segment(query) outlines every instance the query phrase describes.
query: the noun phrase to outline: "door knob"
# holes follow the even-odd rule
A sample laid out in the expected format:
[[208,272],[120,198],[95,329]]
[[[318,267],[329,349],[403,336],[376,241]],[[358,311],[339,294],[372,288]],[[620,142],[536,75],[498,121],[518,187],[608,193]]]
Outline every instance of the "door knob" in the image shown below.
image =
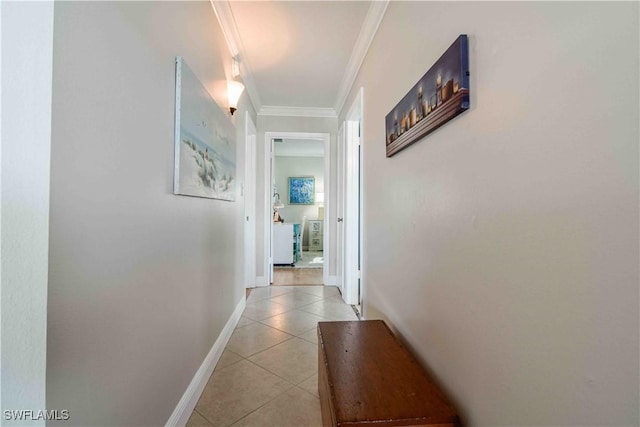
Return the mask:
[[343,222],[343,218],[337,218],[338,223],[339,222]]

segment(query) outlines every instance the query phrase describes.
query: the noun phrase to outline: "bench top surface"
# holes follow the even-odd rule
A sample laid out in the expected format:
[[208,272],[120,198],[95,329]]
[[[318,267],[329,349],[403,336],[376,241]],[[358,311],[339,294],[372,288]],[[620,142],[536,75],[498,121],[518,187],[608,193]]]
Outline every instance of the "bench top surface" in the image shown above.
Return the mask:
[[413,420],[415,424],[442,423],[454,423],[457,419],[456,412],[412,355],[395,337],[384,322],[373,321],[318,322],[319,343],[327,374],[332,402],[338,423],[353,423],[383,420]]

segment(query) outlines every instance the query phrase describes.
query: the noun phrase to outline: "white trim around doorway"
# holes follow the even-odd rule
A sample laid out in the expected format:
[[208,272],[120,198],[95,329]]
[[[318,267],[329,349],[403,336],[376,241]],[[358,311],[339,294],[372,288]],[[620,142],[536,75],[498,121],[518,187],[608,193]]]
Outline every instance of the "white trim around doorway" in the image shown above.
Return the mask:
[[274,139],[278,138],[287,139],[299,139],[322,140],[324,148],[324,191],[325,195],[324,208],[323,239],[323,248],[325,263],[323,266],[323,283],[326,285],[335,284],[335,276],[329,276],[329,265],[332,253],[330,247],[332,241],[331,236],[333,216],[331,209],[331,198],[332,200],[331,185],[330,133],[284,132],[265,132],[264,179],[264,186],[265,202],[264,206],[265,210],[264,227],[264,258],[263,263],[265,275],[261,282],[266,286],[270,285],[271,255],[272,247],[271,243],[272,227],[272,198],[273,182],[271,174],[271,165],[273,154],[272,148]]
[[[365,294],[364,260],[363,253],[363,216],[361,211],[363,206],[362,165],[362,155],[361,146],[364,139],[363,130],[363,88],[360,88],[347,113],[343,124],[345,132],[344,147],[344,161],[342,165],[344,169],[344,210],[343,214],[344,234],[343,295],[345,302],[352,305],[361,305],[364,298]],[[365,308],[361,306],[361,314]]]
[[244,213],[243,217],[244,231],[244,286],[251,289],[257,285],[256,278],[256,226],[257,222],[256,213],[256,192],[257,182],[256,178],[257,154],[257,129],[249,113],[245,111],[245,153],[244,190],[242,194],[244,201]]

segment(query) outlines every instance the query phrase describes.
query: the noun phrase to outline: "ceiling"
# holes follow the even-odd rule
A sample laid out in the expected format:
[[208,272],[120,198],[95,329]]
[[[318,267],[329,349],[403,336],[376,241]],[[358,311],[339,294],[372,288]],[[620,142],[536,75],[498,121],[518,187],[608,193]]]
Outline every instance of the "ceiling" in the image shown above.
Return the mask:
[[258,114],[279,115],[333,116],[342,106],[386,8],[387,1],[226,1],[211,1],[231,51],[240,60],[241,76]]

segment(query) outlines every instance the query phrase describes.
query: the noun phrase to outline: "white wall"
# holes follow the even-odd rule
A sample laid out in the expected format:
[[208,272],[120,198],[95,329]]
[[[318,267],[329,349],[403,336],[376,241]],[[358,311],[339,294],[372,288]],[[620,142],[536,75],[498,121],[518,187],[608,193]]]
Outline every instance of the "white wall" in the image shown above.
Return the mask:
[[[47,407],[69,409],[72,425],[164,425],[233,311],[244,296],[242,278],[242,198],[234,202],[172,195],[175,74],[174,57],[181,54],[218,103],[226,110],[226,78],[230,73],[231,57],[209,2],[60,2],[55,4],[53,109],[47,381]],[[243,177],[244,140],[238,137],[237,177]],[[245,100],[235,117],[238,133],[242,137]]]
[[[391,2],[348,100],[350,106],[358,87],[364,87],[364,123],[363,142],[365,316],[387,319],[429,367],[455,401],[467,425],[639,425],[638,218],[639,64],[638,3]],[[471,109],[419,142],[391,158],[385,158],[384,117],[461,32],[470,36]]]
[[[289,205],[288,180],[289,177],[312,176],[315,178],[315,193],[319,193],[324,192],[324,157],[297,157],[275,156],[275,182],[285,208],[279,210],[281,217],[284,218],[285,222],[302,224],[303,217],[306,216],[308,220],[318,219],[318,204],[310,205]],[[306,249],[308,245],[308,223],[305,228],[302,245]]]
[[33,422],[26,420],[14,422],[5,419],[4,410],[31,409],[35,411],[45,409],[47,285],[48,263],[50,157],[51,139],[51,117],[53,33],[53,2],[26,3],[22,2],[1,2],[0,7],[2,34],[2,92],[1,221],[1,335],[0,407],[2,414],[2,425],[43,425],[43,421]]
[[[257,150],[257,173],[258,185],[256,197],[257,203],[256,217],[258,218],[256,237],[257,254],[256,259],[256,275],[265,277],[264,266],[264,251],[265,233],[264,222],[259,219],[272,214],[265,211],[264,204],[265,197],[263,180],[264,174],[265,139],[265,132],[291,132],[330,133],[330,154],[331,170],[329,179],[330,183],[329,196],[325,193],[325,200],[330,197],[329,205],[335,217],[336,173],[336,152],[337,118],[297,117],[267,116],[259,115],[257,125],[258,129]],[[331,258],[327,260],[328,275],[335,275],[335,229],[330,239],[331,245],[330,250]],[[325,217],[329,214],[326,210]]]

